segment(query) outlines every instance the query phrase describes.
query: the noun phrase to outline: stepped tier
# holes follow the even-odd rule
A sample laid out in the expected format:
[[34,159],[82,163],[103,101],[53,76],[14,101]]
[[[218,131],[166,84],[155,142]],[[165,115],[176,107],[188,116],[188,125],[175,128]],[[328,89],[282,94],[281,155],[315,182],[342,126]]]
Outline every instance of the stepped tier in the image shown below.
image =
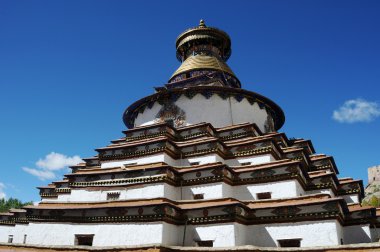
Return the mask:
[[[176,240],[180,239],[185,226],[194,231],[205,225],[218,226],[222,229],[231,224],[234,230],[240,229],[246,232],[264,225],[269,226],[282,224],[306,228],[310,232],[314,232],[313,225],[304,223],[317,223],[328,226],[335,232],[358,228],[380,226],[380,218],[374,208],[361,207],[359,203],[363,195],[363,185],[361,180],[337,177],[338,170],[332,157],[322,154],[316,154],[311,141],[302,139],[288,139],[284,133],[263,133],[256,124],[248,123],[219,128],[215,128],[209,123],[201,123],[189,126],[176,128],[166,122],[134,128],[123,132],[125,136],[112,141],[108,146],[96,149],[98,155],[88,158],[84,158],[85,162],[71,167],[73,172],[65,175],[64,179],[39,188],[42,202],[35,206],[28,206],[23,209],[0,215],[0,225],[12,227],[23,225],[30,228],[67,228],[72,225],[108,225],[114,232],[141,232],[137,227],[143,223],[157,232],[170,233]],[[159,242],[166,244],[179,244],[174,241],[157,240],[153,239],[139,240],[139,244]],[[64,231],[71,235],[80,232],[76,229]],[[348,244],[356,239],[345,237]],[[256,244],[248,239],[243,244]],[[233,240],[230,245],[237,245],[239,241]],[[132,244],[127,238],[122,244]],[[186,237],[185,244],[193,244]],[[302,233],[297,233],[297,237],[305,237]],[[215,241],[218,245],[225,244],[221,241]],[[122,230],[118,223],[124,223]],[[114,241],[115,245],[121,243]]]
[[187,220],[188,224],[221,223],[228,221],[242,223],[246,225],[277,222],[304,221],[326,219],[336,219],[346,225],[359,223],[363,222],[362,217],[363,215],[375,217],[375,212],[373,208],[351,208],[347,208],[342,198],[332,198],[328,195],[320,194],[288,199],[265,200],[259,201],[240,201],[230,198],[216,199],[212,200],[184,201],[171,201],[165,198],[160,198],[145,200],[117,201],[113,202],[95,202],[46,203],[42,203],[38,206],[30,206],[26,207],[25,219],[31,222],[38,221],[80,222],[140,222],[163,221],[176,224],[184,224]]
[[[87,163],[80,164],[72,167],[73,173],[66,175],[64,180],[53,183],[46,187],[39,187],[41,197],[45,200],[79,200],[80,197],[106,200],[106,192],[112,190],[126,190],[119,196],[127,200],[139,186],[144,185],[145,189],[139,189],[139,195],[144,192],[146,197],[166,197],[173,200],[192,199],[191,186],[200,185],[207,187],[218,186],[228,188],[226,192],[217,194],[210,192],[204,193],[203,197],[207,198],[220,197],[233,197],[246,200],[253,199],[265,189],[259,189],[259,184],[267,184],[271,186],[271,197],[276,198],[317,193],[328,193],[333,196],[343,196],[349,204],[359,202],[363,195],[363,186],[360,180],[344,180],[340,181],[337,177],[337,168],[332,157],[315,153],[311,141],[304,140],[290,141],[284,133],[272,133],[263,135],[255,124],[244,124],[215,129],[208,122],[183,128],[174,128],[166,124],[153,125],[137,128],[124,132],[125,137],[112,141],[110,145],[102,148],[98,148],[99,155],[92,158],[85,159]],[[251,193],[242,193],[250,187]],[[289,188],[289,192],[285,194],[283,188]],[[178,194],[186,194],[186,199]],[[164,191],[165,186],[170,193]],[[85,190],[90,188],[89,193]]]
[[[339,181],[334,173],[329,171],[321,172],[308,172],[300,161],[293,161],[288,159],[256,165],[247,165],[235,167],[226,165],[221,163],[211,163],[203,165],[195,165],[187,167],[173,167],[163,163],[157,163],[141,165],[132,165],[122,168],[118,167],[114,168],[96,168],[80,170],[74,173],[65,175],[68,179],[64,181],[54,182],[46,187],[39,187],[41,197],[45,198],[58,197],[59,194],[64,194],[66,199],[68,193],[74,190],[81,190],[81,188],[91,188],[92,194],[97,190],[102,191],[131,188],[130,190],[139,185],[145,185],[147,194],[150,186],[153,188],[158,184],[173,187],[186,187],[194,185],[205,185],[218,183],[225,186],[245,187],[241,185],[248,185],[268,183],[277,183],[279,188],[282,181],[287,181],[292,180],[299,188],[299,194],[312,193],[316,190],[330,190],[332,195],[350,195],[357,198],[356,202],[362,197],[363,189],[361,180],[349,180]],[[172,198],[174,200],[180,197],[167,194],[162,194],[158,196]],[[171,192],[178,192],[177,188],[171,188]],[[231,196],[231,193],[225,193],[224,197]],[[250,198],[254,199],[255,195],[253,192]],[[272,197],[276,197],[276,193],[272,192]],[[240,198],[238,193],[235,198]],[[148,193],[145,197],[149,197]]]
[[0,224],[14,225],[18,223],[49,222],[94,223],[144,222],[151,222],[162,221],[176,225],[191,224],[201,224],[235,222],[247,225],[261,224],[265,223],[296,222],[333,219],[338,221],[343,225],[352,225],[368,223],[378,225],[375,208],[363,207],[357,204],[346,206],[344,199],[338,197],[334,198],[326,194],[317,194],[292,198],[274,199],[255,201],[241,201],[231,198],[204,200],[173,201],[166,198],[145,199],[124,201],[86,202],[44,202],[36,206],[27,206],[21,210],[14,209],[7,213],[0,215]]

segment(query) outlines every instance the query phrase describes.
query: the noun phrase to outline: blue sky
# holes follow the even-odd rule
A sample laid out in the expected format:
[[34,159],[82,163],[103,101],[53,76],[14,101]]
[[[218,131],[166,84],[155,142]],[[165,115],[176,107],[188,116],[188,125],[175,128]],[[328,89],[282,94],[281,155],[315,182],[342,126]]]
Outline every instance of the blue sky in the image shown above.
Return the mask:
[[[286,114],[286,122],[282,129],[288,136],[312,139],[317,152],[334,156],[342,177],[349,176],[367,180],[367,167],[380,164],[379,152],[380,56],[380,1],[303,1],[169,1],[37,1],[0,1],[0,137],[2,145],[0,156],[0,194],[25,200],[39,200],[38,192],[34,187],[48,184],[54,174],[59,179],[67,170],[63,167],[81,157],[93,156],[95,148],[107,145],[110,140],[118,138],[125,127],[121,120],[124,109],[134,101],[152,93],[153,87],[163,85],[179,65],[175,57],[175,37],[185,29],[197,25],[202,17],[208,25],[225,30],[232,37],[232,55],[228,63],[243,84],[243,88],[265,95],[281,106]],[[27,169],[46,173],[44,182]],[[346,108],[333,119],[333,114],[346,102]]]

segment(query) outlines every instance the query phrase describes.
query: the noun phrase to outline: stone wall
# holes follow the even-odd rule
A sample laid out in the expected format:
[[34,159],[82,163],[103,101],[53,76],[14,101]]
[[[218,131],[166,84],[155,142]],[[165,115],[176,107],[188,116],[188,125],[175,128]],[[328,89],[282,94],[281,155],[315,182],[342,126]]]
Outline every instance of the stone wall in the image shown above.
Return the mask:
[[368,168],[368,183],[370,184],[374,181],[379,181],[380,183],[380,165],[376,166],[375,166]]

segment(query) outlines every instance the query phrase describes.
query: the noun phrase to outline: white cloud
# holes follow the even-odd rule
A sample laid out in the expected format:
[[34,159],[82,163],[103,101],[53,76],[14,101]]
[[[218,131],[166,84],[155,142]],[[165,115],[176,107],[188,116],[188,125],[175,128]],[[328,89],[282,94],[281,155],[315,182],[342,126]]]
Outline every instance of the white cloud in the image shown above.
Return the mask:
[[82,162],[81,158],[76,155],[71,157],[58,153],[52,152],[43,158],[38,160],[36,163],[37,168],[21,167],[24,171],[42,180],[54,179],[56,176],[56,172],[65,168],[68,166],[75,165]]
[[5,192],[4,191],[4,190],[6,186],[2,183],[0,181],[0,199],[7,197],[6,196]]
[[26,167],[22,167],[23,170],[28,173],[34,176],[35,176],[41,180],[54,179],[56,176],[54,172],[47,170],[41,169],[37,169]]
[[65,167],[78,164],[78,163],[82,162],[81,158],[80,157],[76,155],[76,156],[69,157],[65,155],[59,153],[51,152],[51,153],[47,155],[44,159],[38,159],[40,160],[36,162],[37,167],[41,168],[42,169],[53,171],[62,169]]
[[333,119],[339,122],[344,123],[369,122],[372,121],[376,118],[380,116],[380,106],[375,102],[370,102],[363,99],[356,99],[352,100],[347,100],[342,106],[333,112]]

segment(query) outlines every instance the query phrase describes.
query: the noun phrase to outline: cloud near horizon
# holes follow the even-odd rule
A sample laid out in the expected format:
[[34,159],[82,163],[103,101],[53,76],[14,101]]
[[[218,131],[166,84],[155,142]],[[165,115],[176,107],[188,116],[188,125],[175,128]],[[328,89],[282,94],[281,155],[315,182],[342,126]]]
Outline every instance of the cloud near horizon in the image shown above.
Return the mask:
[[63,154],[52,152],[47,155],[42,159],[40,158],[36,163],[36,168],[22,167],[24,171],[34,176],[43,181],[45,180],[52,179],[56,178],[56,172],[57,172],[69,166],[78,164],[83,160],[77,155],[70,157]]
[[4,190],[6,186],[2,183],[0,181],[0,199],[5,198],[6,198],[6,194],[5,194]]
[[380,116],[380,107],[378,103],[374,102],[367,101],[363,99],[357,98],[359,99],[355,99],[346,101],[343,105],[336,110],[334,110],[332,118],[336,121],[342,123],[349,123],[366,122],[370,122]]

